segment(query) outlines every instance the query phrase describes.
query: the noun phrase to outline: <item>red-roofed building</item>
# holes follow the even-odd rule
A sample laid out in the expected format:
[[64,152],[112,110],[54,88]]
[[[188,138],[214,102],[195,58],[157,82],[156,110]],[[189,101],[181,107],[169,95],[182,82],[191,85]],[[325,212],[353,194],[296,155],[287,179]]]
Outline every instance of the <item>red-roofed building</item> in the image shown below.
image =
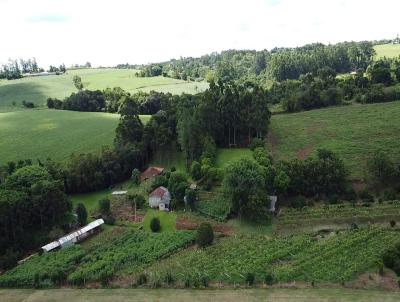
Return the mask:
[[170,204],[171,196],[167,188],[160,186],[150,193],[149,198],[149,206],[152,208],[158,208],[161,210],[166,210],[168,209]]
[[158,175],[162,174],[164,170],[164,168],[158,167],[148,167],[141,175],[141,181],[142,181],[153,178]]

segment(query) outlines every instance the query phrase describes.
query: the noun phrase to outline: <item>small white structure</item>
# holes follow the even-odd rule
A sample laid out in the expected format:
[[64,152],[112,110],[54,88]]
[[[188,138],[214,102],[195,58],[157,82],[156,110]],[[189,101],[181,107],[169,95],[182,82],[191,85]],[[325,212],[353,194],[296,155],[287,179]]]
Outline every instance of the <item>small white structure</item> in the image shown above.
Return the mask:
[[273,195],[271,196],[269,196],[270,202],[270,206],[269,211],[271,212],[275,212],[275,207],[277,200],[277,196]]
[[159,208],[159,210],[168,211],[170,203],[171,197],[170,193],[166,187],[160,186],[150,193],[149,198],[149,206],[152,208]]
[[110,194],[113,195],[115,196],[116,195],[123,195],[127,194],[128,191],[114,191]]
[[44,252],[48,252],[55,249],[69,246],[84,239],[94,232],[100,225],[104,224],[104,220],[102,219],[98,219],[83,227],[67,235],[62,237],[57,240],[50,243],[46,245],[41,248]]

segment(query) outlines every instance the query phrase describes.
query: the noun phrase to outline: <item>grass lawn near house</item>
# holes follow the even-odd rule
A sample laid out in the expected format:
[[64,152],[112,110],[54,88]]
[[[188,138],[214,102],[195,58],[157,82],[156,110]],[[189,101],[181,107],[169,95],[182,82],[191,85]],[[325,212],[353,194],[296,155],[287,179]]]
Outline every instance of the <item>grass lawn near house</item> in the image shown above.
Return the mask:
[[224,168],[231,162],[236,160],[240,158],[252,158],[252,153],[250,149],[244,148],[220,148],[217,150],[216,163],[216,167],[219,168]]
[[163,232],[171,231],[175,231],[176,227],[176,220],[177,216],[175,212],[169,212],[161,211],[154,209],[149,209],[146,213],[146,214],[143,221],[143,225],[144,229],[150,232],[151,232],[150,225],[150,223],[153,217],[157,217],[159,218],[161,227],[160,231]]

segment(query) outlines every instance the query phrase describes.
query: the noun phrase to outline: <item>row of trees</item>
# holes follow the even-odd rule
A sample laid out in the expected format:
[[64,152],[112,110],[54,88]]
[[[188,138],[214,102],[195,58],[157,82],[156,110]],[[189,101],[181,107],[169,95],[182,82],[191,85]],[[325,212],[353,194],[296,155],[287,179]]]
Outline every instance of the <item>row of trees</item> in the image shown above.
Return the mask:
[[[9,60],[8,63],[4,64],[0,67],[0,79],[7,79],[9,80],[21,78],[24,74],[31,73],[31,74],[40,72],[44,72],[45,70],[39,66],[35,58],[31,58],[29,59]],[[50,65],[48,72],[64,73],[66,72],[66,68],[64,64],[62,64],[58,67]]]
[[[219,53],[213,53],[196,58],[188,57],[156,64],[152,64],[141,67],[140,76],[155,76],[162,75],[174,78],[186,80],[196,80],[211,79],[214,75],[218,78],[228,70],[234,80],[239,80],[245,78],[257,78],[262,81],[266,79],[280,82],[289,79],[297,79],[300,75],[316,71],[324,67],[329,67],[339,73],[343,73],[355,70],[365,70],[372,61],[374,53],[373,44],[370,42],[346,42],[333,45],[325,45],[317,43],[295,48],[276,48],[270,51],[264,50],[260,51],[248,50],[230,50]],[[120,68],[126,68],[126,65],[121,65]]]

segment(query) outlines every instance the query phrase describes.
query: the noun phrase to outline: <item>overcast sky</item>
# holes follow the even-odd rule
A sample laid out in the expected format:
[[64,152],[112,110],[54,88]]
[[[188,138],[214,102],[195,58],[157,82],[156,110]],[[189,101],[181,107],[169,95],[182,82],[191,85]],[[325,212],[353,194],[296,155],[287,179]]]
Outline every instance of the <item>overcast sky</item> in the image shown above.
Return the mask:
[[0,0],[0,62],[4,62],[11,58],[21,58],[36,57],[40,65],[46,67],[50,64],[57,65],[64,62],[67,66],[77,63],[82,64],[89,60],[94,65],[112,66],[121,63],[148,63],[189,56],[198,56],[215,51],[230,49],[270,49],[276,46],[300,46],[311,42],[334,43],[347,40],[369,40],[395,37],[400,31],[400,0],[199,0],[72,0]]

